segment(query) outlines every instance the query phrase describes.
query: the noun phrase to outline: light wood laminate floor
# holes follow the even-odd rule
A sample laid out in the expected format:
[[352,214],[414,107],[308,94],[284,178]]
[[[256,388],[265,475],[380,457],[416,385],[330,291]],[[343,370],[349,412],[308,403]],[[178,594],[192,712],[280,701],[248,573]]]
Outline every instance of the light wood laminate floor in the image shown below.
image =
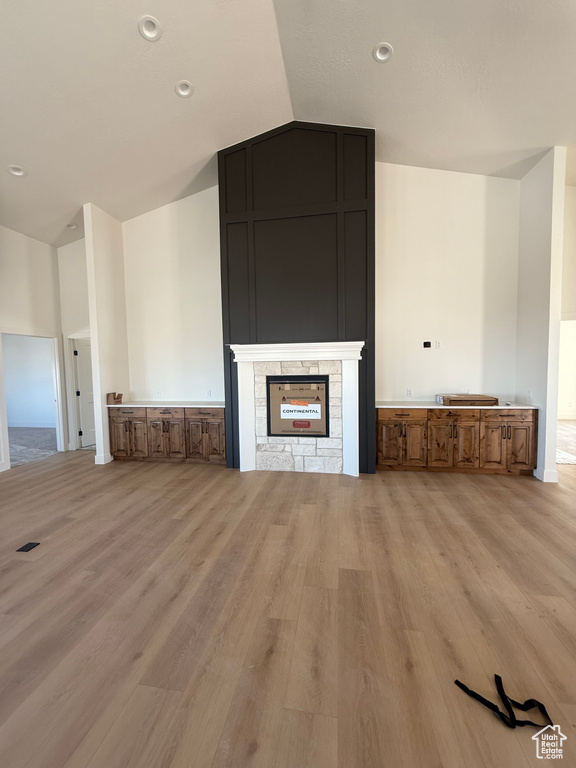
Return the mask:
[[[564,766],[576,766],[576,466],[560,467],[561,485],[542,484],[532,478],[391,472],[359,477],[256,472],[243,474],[214,466],[122,463],[96,467],[90,454],[78,450],[0,474],[0,767],[7,768],[288,768],[515,768],[537,765],[533,728],[510,730],[453,684],[455,678],[496,701],[492,675],[499,672],[511,697],[541,699],[566,736]],[[42,543],[28,554],[14,551],[28,540]]]

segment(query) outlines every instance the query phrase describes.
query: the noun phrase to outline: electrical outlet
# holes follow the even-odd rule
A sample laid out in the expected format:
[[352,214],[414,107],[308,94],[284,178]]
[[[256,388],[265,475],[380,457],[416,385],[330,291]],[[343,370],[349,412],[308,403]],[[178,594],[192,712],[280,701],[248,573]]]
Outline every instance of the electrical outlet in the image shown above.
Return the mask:
[[530,405],[532,403],[533,395],[532,391],[530,388],[528,391],[528,399]]
[[213,390],[210,389],[206,390],[206,396],[209,398],[213,397],[212,396],[212,391]]
[[407,387],[406,392],[407,397],[412,397],[412,392],[410,388],[408,388]]
[[441,341],[437,340],[435,342],[435,348],[437,349],[441,349]]
[[158,399],[161,399],[161,391],[156,391],[155,393],[155,397]]

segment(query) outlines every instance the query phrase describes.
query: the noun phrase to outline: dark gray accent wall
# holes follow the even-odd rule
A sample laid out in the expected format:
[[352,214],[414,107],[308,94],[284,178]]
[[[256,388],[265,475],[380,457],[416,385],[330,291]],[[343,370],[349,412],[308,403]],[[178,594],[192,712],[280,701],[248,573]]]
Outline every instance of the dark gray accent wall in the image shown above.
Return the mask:
[[237,380],[230,344],[364,340],[365,347],[360,365],[360,472],[375,472],[374,293],[374,130],[368,129],[294,122],[219,152],[220,221],[226,406],[227,462],[230,467],[239,467],[238,443]]

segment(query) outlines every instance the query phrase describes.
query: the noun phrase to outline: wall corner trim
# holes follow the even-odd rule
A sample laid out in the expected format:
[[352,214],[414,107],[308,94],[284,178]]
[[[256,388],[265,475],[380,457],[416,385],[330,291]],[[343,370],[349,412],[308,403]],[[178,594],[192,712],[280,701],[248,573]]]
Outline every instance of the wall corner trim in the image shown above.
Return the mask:
[[558,470],[548,470],[541,468],[537,468],[534,472],[534,476],[539,480],[543,482],[554,483],[558,483],[559,481]]
[[113,461],[113,456],[109,453],[105,453],[107,454],[96,454],[95,459],[95,464],[100,465],[102,465],[110,463]]

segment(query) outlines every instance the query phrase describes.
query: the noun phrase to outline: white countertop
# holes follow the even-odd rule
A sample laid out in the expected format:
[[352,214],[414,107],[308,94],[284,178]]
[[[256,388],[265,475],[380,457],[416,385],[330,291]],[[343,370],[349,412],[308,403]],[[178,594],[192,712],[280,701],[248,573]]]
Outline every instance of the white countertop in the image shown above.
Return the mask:
[[524,409],[533,410],[538,409],[538,406],[512,402],[502,402],[497,406],[476,405],[472,406],[467,406],[455,404],[453,405],[441,405],[433,401],[414,401],[380,401],[376,402],[376,408],[402,408],[407,409],[411,408],[430,409],[438,409],[455,410],[472,409],[476,410],[480,408],[485,409]]
[[224,408],[225,403],[218,401],[127,401],[120,404],[111,404],[107,406],[110,408],[138,407],[163,408],[185,408],[190,407],[199,408]]

